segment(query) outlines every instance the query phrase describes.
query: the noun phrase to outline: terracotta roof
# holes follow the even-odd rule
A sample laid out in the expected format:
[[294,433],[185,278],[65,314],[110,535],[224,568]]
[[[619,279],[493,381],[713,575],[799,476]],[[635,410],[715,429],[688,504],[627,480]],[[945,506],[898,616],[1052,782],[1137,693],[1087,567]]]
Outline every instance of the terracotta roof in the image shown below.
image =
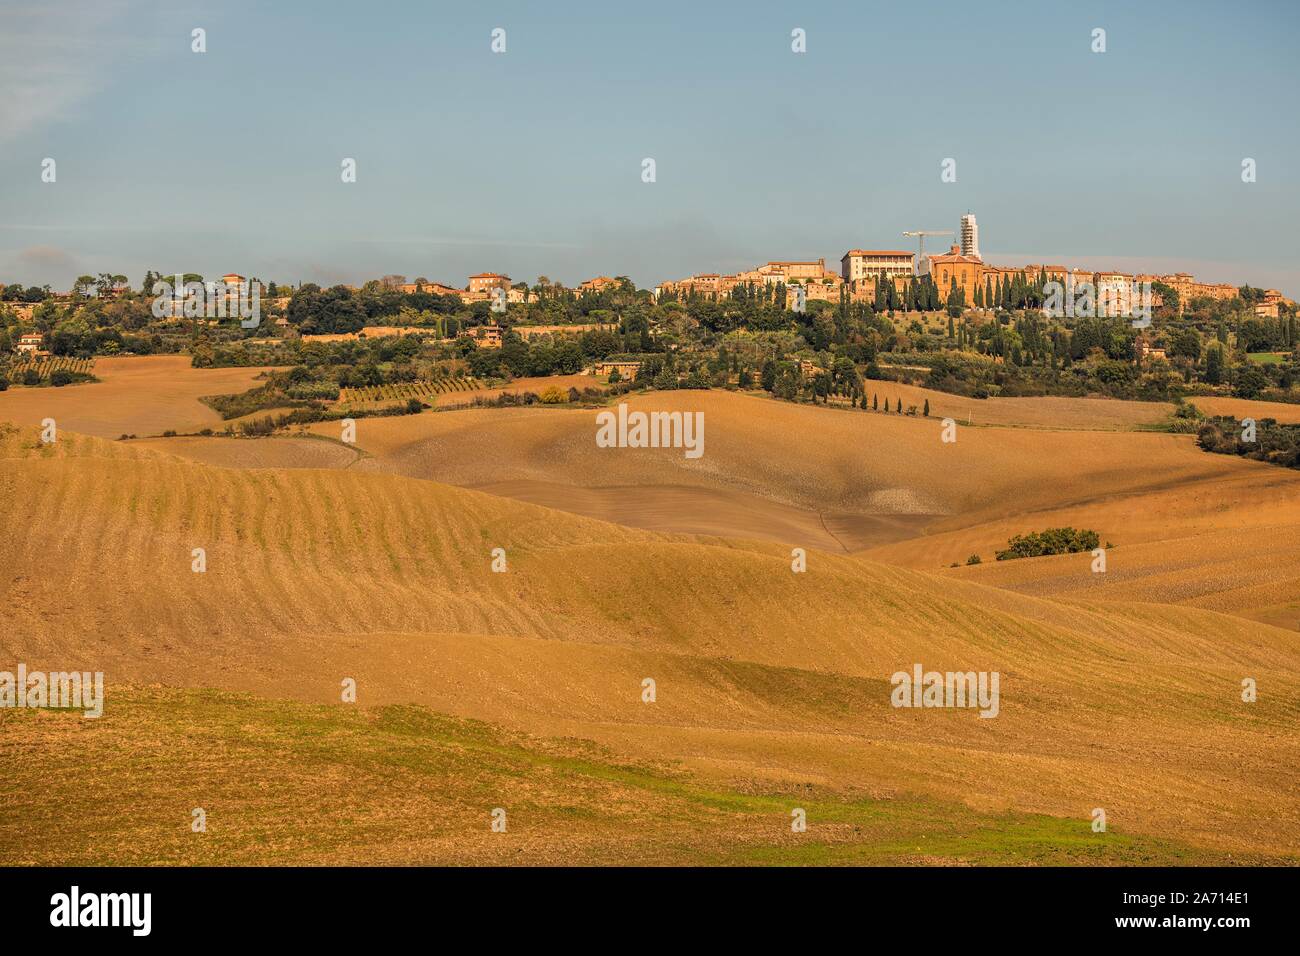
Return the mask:
[[909,251],[893,250],[869,250],[853,249],[844,254],[840,261],[851,256],[895,256],[912,258],[915,254]]

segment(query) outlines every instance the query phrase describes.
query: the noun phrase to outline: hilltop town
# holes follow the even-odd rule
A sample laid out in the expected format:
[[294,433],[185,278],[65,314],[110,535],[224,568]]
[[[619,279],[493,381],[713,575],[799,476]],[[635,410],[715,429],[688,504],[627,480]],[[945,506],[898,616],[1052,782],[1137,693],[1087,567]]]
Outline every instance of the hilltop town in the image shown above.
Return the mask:
[[469,276],[465,286],[389,274],[359,286],[267,281],[232,272],[210,281],[197,274],[149,272],[137,290],[121,275],[81,276],[67,293],[9,283],[0,294],[0,388],[62,386],[93,380],[96,358],[123,355],[188,355],[195,367],[294,367],[293,388],[283,382],[262,398],[319,409],[359,390],[411,385],[414,399],[445,379],[499,385],[524,377],[589,375],[588,389],[759,388],[780,399],[864,407],[878,400],[868,382],[899,381],[975,398],[1066,394],[1167,401],[1218,394],[1299,402],[1296,303],[1277,290],[1201,282],[1188,273],[1149,275],[1077,269],[1058,264],[994,265],[983,260],[975,216],[962,219],[960,238],[948,251],[925,255],[921,233],[916,251],[850,248],[835,273],[824,260],[774,260],[735,274],[701,273],[642,290],[626,277],[597,276],[570,288],[543,275],[531,284],[492,270]]

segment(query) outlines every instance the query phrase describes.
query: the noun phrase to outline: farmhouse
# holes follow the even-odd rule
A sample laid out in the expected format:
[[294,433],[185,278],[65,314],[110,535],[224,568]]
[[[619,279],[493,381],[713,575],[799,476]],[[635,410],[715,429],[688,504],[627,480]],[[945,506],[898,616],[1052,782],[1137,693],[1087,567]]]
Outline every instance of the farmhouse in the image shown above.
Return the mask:
[[43,335],[40,333],[24,333],[19,338],[16,348],[16,352],[33,354],[40,351],[43,344]]
[[640,361],[604,361],[595,364],[594,371],[597,376],[608,375],[617,370],[620,379],[625,380],[634,379],[639,372],[642,364]]
[[1144,338],[1139,338],[1136,342],[1138,353],[1140,359],[1167,359],[1167,354],[1166,349],[1162,347],[1153,346],[1150,341]]
[[489,324],[470,329],[462,334],[468,337],[480,347],[485,348],[501,348],[504,330],[496,324]]

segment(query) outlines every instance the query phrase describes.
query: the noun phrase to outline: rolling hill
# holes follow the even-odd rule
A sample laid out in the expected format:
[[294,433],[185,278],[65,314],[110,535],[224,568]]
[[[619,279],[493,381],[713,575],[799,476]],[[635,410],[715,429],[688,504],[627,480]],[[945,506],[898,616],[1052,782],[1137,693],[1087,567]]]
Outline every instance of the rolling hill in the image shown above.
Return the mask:
[[[709,793],[787,794],[807,786],[832,803],[913,800],[963,808],[971,828],[1001,814],[1044,816],[1086,828],[1093,808],[1105,808],[1114,834],[1224,857],[1293,861],[1300,811],[1290,769],[1296,765],[1300,654],[1294,633],[1209,608],[1116,598],[1077,600],[1062,587],[1029,594],[958,575],[882,564],[867,557],[811,549],[805,574],[792,573],[789,544],[641,530],[394,472],[449,446],[442,429],[469,429],[474,411],[416,418],[431,434],[381,448],[369,427],[398,420],[366,420],[357,442],[374,456],[345,469],[233,469],[191,461],[148,448],[65,433],[54,447],[10,427],[0,441],[0,493],[13,505],[0,540],[0,575],[7,583],[1,653],[32,668],[104,670],[110,718],[119,693],[125,725],[149,726],[153,684],[338,708],[340,680],[356,679],[360,709],[409,704],[532,738],[591,741],[608,753],[600,765],[652,762]],[[793,496],[800,468],[821,467],[817,485],[853,502],[903,480],[908,457],[937,461],[945,449],[906,445],[904,427],[929,430],[931,423],[896,418],[882,434],[881,474],[855,475],[836,429],[858,428],[849,414],[807,409],[830,422],[821,458],[803,464],[780,456],[730,480],[743,485],[761,467]],[[969,710],[900,710],[889,705],[890,675],[920,662],[927,669],[1001,673],[1001,714],[985,721]],[[1122,435],[1141,464],[1125,479],[1133,490],[1166,481],[1220,480],[1248,463],[1190,456],[1174,436]],[[919,491],[950,507],[986,508],[999,493],[1048,500],[1028,479],[1004,476],[991,487],[963,488],[952,474],[939,474]],[[584,426],[572,414],[541,412],[560,429],[532,439],[557,452],[556,472],[581,467]],[[744,459],[744,441],[729,431],[709,418],[710,475]],[[968,470],[979,475],[996,450],[970,431]],[[508,420],[480,448],[527,441],[525,427]],[[270,777],[259,799],[291,806],[299,791]],[[125,828],[146,840],[161,824],[149,811]],[[668,459],[642,464],[650,473],[689,475],[690,468]],[[48,724],[6,724],[20,748]],[[670,828],[676,811],[662,806],[637,826]],[[116,737],[77,736],[106,760]],[[355,859],[345,851],[316,850],[281,859]],[[58,815],[58,805],[29,796],[27,811]],[[1246,676],[1259,682],[1258,702],[1239,699]],[[289,764],[297,751],[288,745],[261,759]],[[193,548],[206,549],[207,571],[191,571]],[[491,571],[494,548],[505,549],[509,571]],[[413,858],[439,858],[408,833]],[[642,702],[642,680],[656,681],[656,702]],[[451,461],[456,477],[472,476],[472,461]],[[779,443],[812,449],[816,435]],[[1057,469],[1084,462],[1061,451]],[[1026,463],[1040,484],[1046,464]]]

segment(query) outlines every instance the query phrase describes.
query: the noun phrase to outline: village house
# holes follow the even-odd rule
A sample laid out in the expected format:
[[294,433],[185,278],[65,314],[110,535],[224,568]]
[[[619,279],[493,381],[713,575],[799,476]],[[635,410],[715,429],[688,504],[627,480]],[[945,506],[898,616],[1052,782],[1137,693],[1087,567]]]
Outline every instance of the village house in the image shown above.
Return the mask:
[[1163,360],[1167,358],[1167,352],[1165,348],[1153,346],[1149,340],[1144,337],[1140,337],[1135,342],[1138,355],[1141,360],[1154,359],[1161,359]]
[[464,291],[438,282],[418,282],[408,283],[399,286],[400,291],[407,295],[419,292],[442,296],[446,295],[463,296]]
[[35,354],[41,351],[43,343],[43,334],[39,333],[23,333],[19,338],[15,351],[20,353]]
[[616,370],[622,380],[633,380],[639,372],[643,363],[639,361],[603,361],[595,363],[594,372],[597,376],[607,376]]
[[823,278],[827,273],[825,266],[825,258],[812,261],[770,261],[756,270],[766,284],[790,283],[797,280],[806,281]]
[[462,335],[469,338],[480,348],[501,348],[503,341],[503,329],[494,323],[467,329]]
[[577,290],[580,294],[589,292],[596,293],[602,292],[608,289],[616,288],[618,284],[617,280],[613,278],[605,276],[601,276],[586,280],[580,283]]
[[1254,310],[1255,316],[1275,319],[1279,317],[1281,304],[1285,301],[1279,290],[1269,289],[1264,292],[1263,300],[1255,304]]

